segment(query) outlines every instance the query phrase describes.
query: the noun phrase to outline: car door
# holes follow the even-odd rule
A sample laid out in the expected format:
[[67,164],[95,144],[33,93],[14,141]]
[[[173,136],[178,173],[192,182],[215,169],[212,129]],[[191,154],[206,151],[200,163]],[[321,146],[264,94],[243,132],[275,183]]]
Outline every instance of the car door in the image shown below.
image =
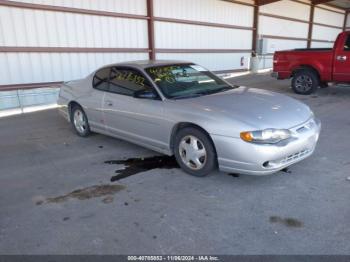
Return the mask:
[[[164,116],[163,102],[159,97],[156,91],[146,77],[139,71],[133,68],[121,67],[111,67],[109,86],[109,91],[104,98],[103,108],[105,117],[105,121],[108,132],[113,135],[155,149],[168,149],[167,137],[163,129],[168,123]],[[142,90],[154,92],[156,96],[152,98],[134,98],[135,92],[144,91]]]
[[345,35],[345,40],[344,45],[338,45],[338,46],[335,52],[334,71],[334,80],[338,82],[350,82],[350,36],[349,33],[346,37]]
[[105,128],[103,109],[103,102],[105,94],[108,89],[109,83],[110,68],[106,67],[99,70],[92,76],[88,78],[86,84],[90,86],[89,91],[83,96],[79,98],[82,105],[84,105],[84,109],[86,113],[89,120],[90,127],[95,131],[99,131],[103,133],[107,130]]

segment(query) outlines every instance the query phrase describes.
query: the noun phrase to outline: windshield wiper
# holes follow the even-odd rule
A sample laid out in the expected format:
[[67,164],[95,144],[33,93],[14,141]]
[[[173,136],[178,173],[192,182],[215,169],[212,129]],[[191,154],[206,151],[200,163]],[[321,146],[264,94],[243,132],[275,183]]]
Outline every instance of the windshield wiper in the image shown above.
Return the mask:
[[222,92],[234,89],[240,87],[236,85],[233,86],[229,85],[231,86],[227,86],[212,90],[206,90],[197,92],[192,94],[176,96],[170,98],[174,99],[179,99],[192,98],[207,95]]
[[237,87],[227,86],[225,87],[224,87],[212,90],[208,90],[197,92],[196,94],[206,95],[222,92],[230,90],[235,88]]
[[183,95],[171,97],[173,99],[179,99],[192,98],[201,96],[204,95],[199,93],[195,93],[193,94]]

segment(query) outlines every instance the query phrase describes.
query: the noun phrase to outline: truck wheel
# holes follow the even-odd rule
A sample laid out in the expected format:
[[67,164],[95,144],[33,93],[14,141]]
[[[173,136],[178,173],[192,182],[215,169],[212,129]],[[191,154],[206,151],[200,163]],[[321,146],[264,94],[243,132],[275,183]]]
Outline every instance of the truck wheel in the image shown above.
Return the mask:
[[310,70],[300,70],[295,73],[295,74],[292,80],[292,88],[295,93],[304,95],[308,95],[316,91],[316,90],[319,85],[319,79],[316,73]]

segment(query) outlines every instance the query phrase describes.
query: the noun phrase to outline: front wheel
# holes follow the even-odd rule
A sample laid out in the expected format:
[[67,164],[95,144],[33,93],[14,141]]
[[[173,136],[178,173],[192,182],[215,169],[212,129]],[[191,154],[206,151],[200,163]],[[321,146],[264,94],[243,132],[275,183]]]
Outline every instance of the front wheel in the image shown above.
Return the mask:
[[197,128],[188,127],[182,129],[176,134],[175,141],[175,147],[174,151],[176,159],[181,168],[186,172],[194,176],[202,177],[208,175],[216,166],[216,155],[214,147],[211,141],[206,134]]
[[310,70],[300,70],[295,73],[295,74],[292,80],[292,88],[295,93],[304,95],[308,95],[316,91],[320,81],[319,80],[318,75],[314,72]]

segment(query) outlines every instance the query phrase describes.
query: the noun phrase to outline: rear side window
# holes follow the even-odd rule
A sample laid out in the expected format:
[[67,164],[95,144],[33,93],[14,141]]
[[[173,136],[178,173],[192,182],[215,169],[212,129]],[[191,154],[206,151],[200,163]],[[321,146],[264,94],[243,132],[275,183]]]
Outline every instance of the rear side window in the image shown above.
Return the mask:
[[348,35],[347,40],[345,42],[344,47],[344,51],[350,51],[350,35]]
[[108,85],[110,70],[110,68],[104,68],[96,72],[96,73],[93,79],[93,87],[100,90],[104,91],[108,91]]
[[121,68],[113,67],[111,70],[109,91],[115,93],[124,95],[133,96],[136,91],[145,90],[152,90],[151,84],[149,82],[141,73],[135,70],[126,68]]

